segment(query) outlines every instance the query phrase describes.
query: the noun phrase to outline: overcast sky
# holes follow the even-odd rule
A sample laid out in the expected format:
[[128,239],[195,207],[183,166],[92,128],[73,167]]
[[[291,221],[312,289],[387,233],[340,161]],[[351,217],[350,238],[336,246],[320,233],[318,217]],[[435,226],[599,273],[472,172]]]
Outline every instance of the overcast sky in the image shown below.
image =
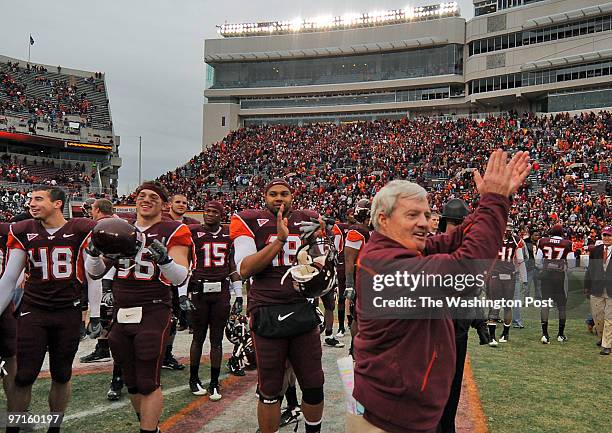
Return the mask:
[[[217,37],[215,25],[227,22],[242,22],[291,19],[299,16],[306,18],[330,14],[338,14],[432,4],[440,1],[364,0],[233,0],[228,1],[196,0],[58,0],[51,1],[19,0],[3,4],[0,31],[0,54],[27,60],[29,35],[36,39],[32,51],[32,62],[105,72],[115,133],[121,136],[120,156],[124,159],[120,173],[120,194],[133,189],[138,179],[138,135],[143,136],[143,179],[151,179],[182,164],[201,150],[203,93],[205,82],[203,55],[204,39]],[[474,16],[472,0],[459,0],[462,15],[467,18]]]

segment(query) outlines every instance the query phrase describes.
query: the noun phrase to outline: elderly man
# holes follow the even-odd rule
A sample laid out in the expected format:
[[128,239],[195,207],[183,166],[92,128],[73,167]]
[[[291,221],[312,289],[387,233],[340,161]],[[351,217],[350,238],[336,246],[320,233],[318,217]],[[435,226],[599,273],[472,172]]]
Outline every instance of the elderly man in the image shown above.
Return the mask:
[[[452,320],[443,313],[441,319],[423,318],[416,320],[377,318],[372,303],[376,287],[370,284],[379,274],[376,269],[409,271],[413,275],[474,275],[482,270],[477,261],[495,259],[502,242],[510,204],[509,198],[523,182],[530,170],[528,153],[518,152],[508,164],[506,152],[499,150],[491,154],[484,177],[475,171],[474,176],[477,188],[481,196],[478,208],[458,229],[449,234],[427,237],[430,226],[430,211],[426,191],[418,185],[407,181],[393,181],[380,190],[373,200],[371,217],[375,230],[359,259],[356,282],[357,300],[357,313],[361,319],[355,339],[355,384],[353,396],[364,407],[364,417],[348,417],[347,432],[431,433],[435,432],[448,398],[455,369],[455,341]],[[418,296],[432,294],[437,289],[417,285],[412,292]],[[451,287],[448,293],[461,294]]]

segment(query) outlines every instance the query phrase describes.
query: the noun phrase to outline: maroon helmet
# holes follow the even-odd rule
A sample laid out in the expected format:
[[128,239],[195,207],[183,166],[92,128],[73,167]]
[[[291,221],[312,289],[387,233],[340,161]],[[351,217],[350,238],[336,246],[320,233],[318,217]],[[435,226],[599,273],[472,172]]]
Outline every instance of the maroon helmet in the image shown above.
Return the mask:
[[119,218],[104,218],[97,223],[92,232],[92,240],[95,247],[99,249],[105,257],[113,259],[126,258],[134,258],[143,245],[143,235],[136,227],[124,220]]
[[356,204],[354,211],[354,217],[356,221],[360,223],[364,223],[370,216],[371,205],[370,200],[366,199],[360,199]]

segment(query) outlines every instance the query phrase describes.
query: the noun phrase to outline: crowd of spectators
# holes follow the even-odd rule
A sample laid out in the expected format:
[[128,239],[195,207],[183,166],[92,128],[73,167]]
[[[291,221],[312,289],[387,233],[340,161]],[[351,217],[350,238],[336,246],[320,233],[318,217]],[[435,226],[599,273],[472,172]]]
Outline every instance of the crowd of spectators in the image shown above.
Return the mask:
[[[86,127],[92,127],[93,117],[98,110],[107,109],[93,104],[88,96],[88,92],[105,93],[103,76],[100,72],[84,80],[86,84],[77,86],[75,77],[49,75],[47,69],[41,66],[27,64],[26,68],[15,62],[9,62],[0,65],[0,115],[11,113],[29,117],[27,122],[35,127],[37,122],[47,122],[47,130],[55,132],[59,129],[63,129],[66,115],[80,116],[82,125]],[[33,81],[35,89],[28,87],[28,76]],[[62,68],[58,67],[58,75]]]
[[12,155],[5,154],[0,157],[0,181],[24,184],[49,185],[60,185],[68,188],[75,189],[89,184],[91,179],[87,174],[85,163],[78,163],[70,164],[63,160],[44,159],[30,158],[29,161],[27,156],[19,157]]
[[[471,170],[482,169],[492,149],[501,147],[509,151],[528,150],[534,163],[533,173],[514,201],[511,215],[515,222],[531,229],[542,229],[556,222],[566,223],[574,236],[588,235],[591,229],[611,221],[609,173],[612,167],[612,112],[571,116],[567,114],[538,117],[530,113],[520,115],[516,113],[479,120],[461,118],[454,121],[440,121],[432,118],[391,120],[342,124],[314,124],[302,126],[256,126],[236,130],[180,167],[158,178],[172,191],[184,193],[190,198],[192,209],[202,209],[206,201],[213,198],[223,200],[229,213],[262,206],[262,188],[271,177],[289,178],[295,192],[296,206],[315,209],[321,213],[344,219],[348,210],[362,197],[371,197],[389,180],[401,178],[415,181],[429,189],[432,209],[439,211],[448,199],[459,196],[474,206],[475,200]],[[133,203],[133,195],[121,198],[123,203]]]

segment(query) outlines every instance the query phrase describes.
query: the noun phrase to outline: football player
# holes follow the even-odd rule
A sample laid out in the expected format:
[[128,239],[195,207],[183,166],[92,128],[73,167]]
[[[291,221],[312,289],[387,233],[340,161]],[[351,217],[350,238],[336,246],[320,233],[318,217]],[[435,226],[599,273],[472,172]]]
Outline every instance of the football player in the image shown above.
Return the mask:
[[[344,245],[345,241],[350,225],[347,223],[337,222],[334,228],[334,233],[335,245],[338,252],[337,279],[338,277],[338,292],[337,296],[338,300],[338,331],[336,334],[336,339],[343,338],[346,332],[345,327],[345,296],[346,281],[345,268]],[[330,323],[333,323],[333,310],[332,315]]]
[[[291,209],[293,197],[290,186],[284,179],[274,179],[265,187],[265,210],[245,210],[231,217],[230,236],[234,243],[236,267],[242,279],[253,278],[248,298],[248,310],[250,314],[255,348],[259,385],[258,420],[261,433],[277,432],[280,420],[280,399],[287,360],[289,360],[302,390],[302,409],[306,422],[306,432],[320,432],[324,402],[324,378],[321,361],[322,353],[318,321],[314,308],[295,288],[290,278],[284,278],[289,271],[302,244],[299,226],[319,216],[313,211]],[[307,325],[296,331],[296,317],[309,317]],[[291,322],[295,327],[286,325]]]
[[[156,433],[164,399],[160,387],[160,371],[172,316],[172,285],[179,286],[185,282],[189,274],[189,254],[192,248],[191,234],[187,226],[179,222],[162,220],[162,210],[169,197],[166,190],[159,182],[145,182],[136,190],[136,220],[132,226],[119,219],[108,219],[99,223],[92,237],[92,245],[88,250],[86,265],[87,271],[94,277],[101,277],[108,271],[109,263],[100,255],[114,244],[126,242],[126,250],[135,251],[136,238],[140,237],[143,245],[131,258],[120,258],[114,263],[116,274],[112,289],[113,323],[108,337],[112,355],[116,363],[120,365],[132,404],[140,422],[141,433]],[[99,239],[110,239],[113,228],[117,230],[114,240],[102,243]],[[98,229],[104,223],[105,230]],[[104,293],[107,298],[112,294]],[[126,224],[131,230],[125,230]]]
[[[16,370],[16,360],[15,356],[16,352],[16,319],[13,313],[15,307],[12,299],[8,306],[0,316],[0,376],[3,380],[3,386],[7,400],[7,411],[13,411],[13,395],[11,390],[14,385],[14,381]],[[4,271],[4,267],[6,263],[7,241],[10,228],[10,224],[6,223],[0,223],[0,276]]]
[[[189,384],[191,392],[195,395],[208,395],[212,401],[220,400],[219,376],[223,352],[222,347],[223,333],[230,314],[230,298],[232,293],[235,297],[234,308],[235,314],[241,314],[243,304],[242,291],[242,283],[237,273],[231,253],[231,242],[229,236],[229,228],[221,226],[221,218],[225,214],[222,203],[210,200],[205,207],[204,224],[189,225],[195,249],[195,268],[188,285],[189,297],[195,308],[191,313],[193,336],[190,351],[190,375]],[[208,390],[202,386],[199,376],[199,368],[203,345],[210,328],[210,349],[211,377]],[[181,286],[179,293],[181,302],[187,302],[186,294]]]
[[357,259],[359,254],[369,239],[370,235],[370,201],[367,199],[362,199],[357,202],[354,210],[353,217],[356,222],[350,226],[346,236],[344,248],[345,270],[345,279],[346,283],[345,295],[345,299],[349,301],[349,311],[348,322],[351,333],[351,346],[349,351],[352,355],[353,347],[353,339],[357,331],[357,327],[355,313],[355,303],[354,278]]
[[[67,199],[64,191],[57,187],[46,186],[34,189],[30,202],[30,211],[34,219],[22,221],[11,226],[7,244],[9,259],[0,283],[0,312],[5,310],[21,273],[27,265],[29,276],[25,284],[23,298],[18,310],[17,327],[17,369],[13,391],[14,400],[13,411],[25,412],[30,404],[32,386],[39,374],[48,350],[51,379],[49,398],[50,411],[64,413],[69,402],[71,393],[70,381],[72,372],[72,364],[80,339],[79,327],[81,319],[81,293],[84,280],[83,255],[94,221],[77,217],[66,222],[62,212]],[[7,432],[19,431],[19,427],[7,427]],[[59,431],[59,427],[50,427],[49,432]]]
[[[510,301],[514,300],[515,284],[518,270],[522,280],[526,280],[526,272],[524,263],[523,246],[523,241],[514,236],[512,222],[508,222],[502,247],[498,254],[498,258],[493,267],[489,281],[488,288],[488,298],[495,301],[501,300]],[[490,347],[497,347],[496,330],[500,309],[490,308],[488,317],[489,321]],[[512,308],[509,306],[504,306],[504,328],[499,339],[500,343],[508,342],[509,338],[509,334],[512,322]]]
[[[552,299],[557,307],[559,315],[559,325],[557,338],[558,342],[565,342],[567,338],[565,334],[567,295],[565,287],[565,274],[567,270],[575,267],[575,259],[572,242],[564,237],[564,228],[560,225],[554,225],[549,232],[549,237],[542,237],[538,242],[538,249],[535,260],[541,282],[542,300]],[[548,332],[549,307],[541,307],[541,322],[542,332],[541,343],[550,345],[550,338]]]
[[181,222],[188,225],[196,224],[200,224],[200,221],[185,215],[186,211],[187,211],[189,202],[186,196],[182,194],[174,194],[169,201],[169,205],[168,216],[173,220]]
[[[334,312],[336,303],[339,299],[338,294],[340,281],[337,281],[336,287],[321,298],[324,308],[324,320],[325,346],[340,348],[346,346],[341,342],[333,335],[333,330]],[[344,234],[338,224],[342,224],[341,222],[333,225],[334,244],[339,253],[339,256],[336,267],[336,271],[340,270],[344,271],[344,267],[343,244]],[[344,324],[344,309],[342,312],[342,329]],[[339,331],[341,336],[345,335],[343,330]],[[345,286],[345,281],[341,281],[344,287]],[[344,288],[343,286],[342,290],[342,296],[344,293]]]
[[[173,312],[174,316],[170,334],[169,336],[162,368],[172,370],[183,370],[185,367],[177,361],[172,352],[176,332],[184,330],[189,327],[189,319],[188,312],[181,309],[179,303],[179,299],[178,288],[173,287]],[[173,195],[170,199],[168,205],[168,213],[164,213],[164,217],[181,222],[187,225],[196,224],[200,224],[200,221],[185,215],[189,202],[185,195],[179,193]]]
[[[88,280],[88,297],[90,301],[90,320],[88,326],[88,330],[91,338],[98,338],[96,346],[93,352],[80,358],[81,363],[89,363],[109,361],[111,359],[109,346],[105,329],[108,328],[109,321],[101,320],[101,316],[107,317],[107,307],[100,303],[103,291],[102,286],[102,280]],[[108,200],[104,199],[99,199],[90,204],[88,215],[96,222],[105,218],[113,218],[113,204]]]

